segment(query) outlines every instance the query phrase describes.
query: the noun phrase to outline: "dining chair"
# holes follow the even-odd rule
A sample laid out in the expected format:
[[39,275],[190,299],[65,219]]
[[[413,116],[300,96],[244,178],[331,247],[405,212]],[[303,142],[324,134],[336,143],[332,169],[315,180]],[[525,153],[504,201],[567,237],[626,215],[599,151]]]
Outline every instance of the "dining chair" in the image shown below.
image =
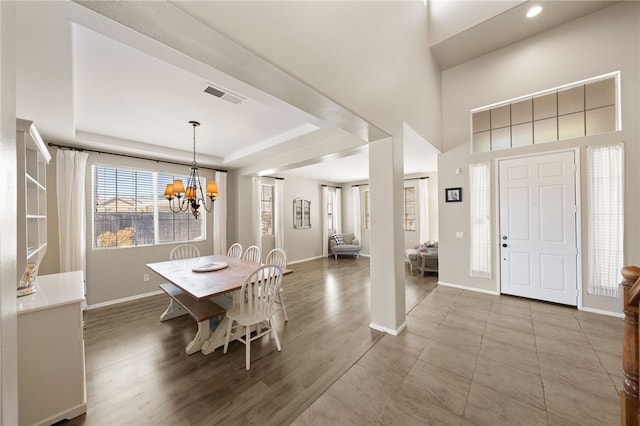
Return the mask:
[[242,257],[243,249],[242,245],[239,243],[233,243],[229,248],[227,252],[227,257],[235,258],[239,258],[238,259]]
[[189,244],[183,244],[175,247],[171,250],[170,255],[170,260],[178,260],[183,259],[196,258],[200,257],[200,253],[197,247]]
[[[246,370],[250,370],[250,347],[251,341],[258,339],[271,332],[275,340],[278,351],[281,351],[281,346],[277,332],[274,326],[273,317],[276,311],[275,302],[282,280],[282,269],[274,265],[264,265],[249,275],[240,290],[240,294],[235,305],[226,313],[228,324],[223,353],[227,353],[229,342],[232,338],[245,344]],[[251,331],[254,325],[258,330],[252,338]]]
[[[281,268],[284,274],[287,264],[286,254],[282,249],[275,248],[266,255],[265,264],[270,265],[275,265]],[[285,322],[288,322],[288,317],[282,294],[284,288],[280,287],[278,295],[276,299],[276,303],[279,304],[281,309],[282,309],[285,320]]]
[[242,257],[243,260],[246,260],[255,263],[261,263],[261,253],[260,248],[254,245],[247,248]]

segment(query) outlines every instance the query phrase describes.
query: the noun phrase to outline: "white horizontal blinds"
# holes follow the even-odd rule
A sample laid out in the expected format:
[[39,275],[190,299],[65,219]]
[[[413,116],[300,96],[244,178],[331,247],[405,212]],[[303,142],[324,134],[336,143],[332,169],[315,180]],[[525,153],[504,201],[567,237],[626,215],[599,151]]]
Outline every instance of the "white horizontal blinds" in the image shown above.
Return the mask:
[[168,202],[164,197],[164,189],[167,183],[172,183],[177,177],[187,181],[187,176],[175,176],[146,171],[98,166],[93,166],[93,188],[94,206],[93,247],[99,249],[152,245],[161,243],[205,240],[205,230],[206,216],[203,207],[201,217],[196,220],[190,212],[172,213],[169,209]]
[[[200,216],[196,219],[193,215],[190,208],[184,212],[173,213],[169,207],[169,203],[164,197],[164,190],[167,184],[172,183],[176,179],[181,179],[186,189],[188,176],[162,174],[158,174],[158,180],[156,193],[158,198],[158,243],[177,242],[204,240],[205,236],[206,211],[202,205],[199,210]],[[206,183],[202,177],[201,180],[202,187],[206,188]]]
[[490,176],[490,162],[471,164],[469,169],[470,175],[470,212],[471,218],[470,273],[470,277],[491,278],[492,274],[492,245],[491,222],[491,199]]
[[95,187],[94,198],[95,202],[94,225],[94,247],[99,248],[126,247],[142,245],[150,245],[154,243],[154,218],[153,174],[150,172],[94,166],[94,177]]
[[623,183],[624,169],[624,145],[620,144],[587,147],[587,185],[588,207],[588,257],[589,261],[588,294],[600,295],[618,297],[618,284],[621,279],[620,272],[623,262],[624,187]]

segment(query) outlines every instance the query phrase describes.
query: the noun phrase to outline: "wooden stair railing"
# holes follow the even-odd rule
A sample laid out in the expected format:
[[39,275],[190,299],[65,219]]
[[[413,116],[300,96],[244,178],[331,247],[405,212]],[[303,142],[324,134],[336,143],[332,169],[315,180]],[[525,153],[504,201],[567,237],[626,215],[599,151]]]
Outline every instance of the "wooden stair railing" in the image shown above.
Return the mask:
[[620,394],[621,402],[621,426],[639,426],[639,363],[639,325],[638,321],[640,300],[640,267],[634,266],[624,266],[621,271],[624,280],[620,283],[622,291],[625,329],[624,330],[623,353],[623,369],[624,377],[623,390]]

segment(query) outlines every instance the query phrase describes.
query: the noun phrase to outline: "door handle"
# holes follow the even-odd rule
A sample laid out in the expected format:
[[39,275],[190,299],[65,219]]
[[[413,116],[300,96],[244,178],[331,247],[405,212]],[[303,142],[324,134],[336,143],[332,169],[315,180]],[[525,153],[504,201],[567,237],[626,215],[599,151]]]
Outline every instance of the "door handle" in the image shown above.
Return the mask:
[[508,247],[508,246],[505,242],[504,244],[503,242],[502,247]]

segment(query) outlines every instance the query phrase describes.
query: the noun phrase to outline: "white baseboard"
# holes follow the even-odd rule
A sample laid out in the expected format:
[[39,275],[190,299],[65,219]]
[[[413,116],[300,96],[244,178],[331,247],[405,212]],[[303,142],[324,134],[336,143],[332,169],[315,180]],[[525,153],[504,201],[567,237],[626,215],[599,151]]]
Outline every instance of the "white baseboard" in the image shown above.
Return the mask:
[[615,312],[585,307],[584,306],[579,309],[582,311],[598,314],[615,317],[620,318],[624,318],[624,313]]
[[161,290],[151,292],[142,294],[114,300],[99,303],[90,305],[87,305],[86,310],[89,310],[104,307],[126,302],[144,298],[161,294],[165,293]]
[[400,334],[406,327],[407,325],[407,321],[405,320],[403,324],[397,329],[395,330],[391,329],[372,323],[369,324],[369,327],[375,330],[387,333],[396,336]]
[[301,259],[293,261],[288,262],[289,265],[308,261],[318,259],[324,258],[326,256],[316,256],[314,257],[307,258],[305,259]]
[[499,295],[500,293],[496,291],[489,290],[472,287],[440,281],[438,281],[438,285],[442,285],[442,286],[455,288],[465,290],[494,295]]

